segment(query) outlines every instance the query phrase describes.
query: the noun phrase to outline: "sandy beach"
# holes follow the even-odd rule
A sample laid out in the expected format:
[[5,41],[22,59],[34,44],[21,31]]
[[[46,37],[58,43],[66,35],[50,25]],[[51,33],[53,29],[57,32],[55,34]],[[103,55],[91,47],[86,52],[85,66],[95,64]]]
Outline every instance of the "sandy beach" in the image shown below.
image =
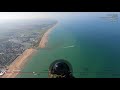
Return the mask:
[[37,50],[31,48],[26,50],[23,52],[23,54],[16,58],[16,60],[10,64],[10,67],[9,65],[7,72],[1,77],[4,78],[15,78],[19,73],[22,68],[27,62],[27,61],[31,55],[33,55],[36,51]]
[[43,36],[39,44],[40,49],[41,48],[45,48],[46,44],[48,41],[48,37],[51,31],[55,29],[53,28],[55,28],[57,24],[55,25],[51,28],[48,30],[47,31]]
[[[8,70],[6,72],[3,76],[0,77],[2,78],[15,78],[21,71],[21,70],[27,62],[30,57],[36,52],[37,52],[37,50],[32,48],[25,50],[22,55],[18,56],[8,67]],[[54,29],[56,25],[54,25],[54,26],[46,31],[43,36],[40,42],[38,47],[41,48],[45,48],[45,46],[48,40],[48,36],[53,29]]]

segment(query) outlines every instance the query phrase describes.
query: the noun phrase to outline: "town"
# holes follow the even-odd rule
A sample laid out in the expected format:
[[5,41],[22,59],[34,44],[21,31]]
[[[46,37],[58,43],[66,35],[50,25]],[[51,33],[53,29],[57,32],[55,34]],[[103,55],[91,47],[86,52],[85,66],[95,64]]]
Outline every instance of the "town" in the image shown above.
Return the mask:
[[[3,70],[5,66],[6,69],[6,66],[10,65],[18,56],[19,56],[27,49],[33,47],[37,47],[39,42],[42,37],[42,35],[56,23],[56,21],[52,21],[48,23],[46,22],[38,24],[38,20],[37,23],[37,25],[33,23],[36,21],[32,22],[32,21],[30,22],[29,20],[29,24],[27,21],[27,24],[23,25],[19,25],[19,23],[17,23],[17,25],[16,24],[14,28],[14,25],[12,25],[12,29],[11,27],[8,31],[10,31],[3,34],[5,35],[1,34],[5,37],[1,38],[3,37],[0,37],[0,65],[1,69],[0,67],[0,72],[5,71]],[[18,26],[17,29],[16,26],[17,26]],[[31,24],[32,23],[34,24]]]

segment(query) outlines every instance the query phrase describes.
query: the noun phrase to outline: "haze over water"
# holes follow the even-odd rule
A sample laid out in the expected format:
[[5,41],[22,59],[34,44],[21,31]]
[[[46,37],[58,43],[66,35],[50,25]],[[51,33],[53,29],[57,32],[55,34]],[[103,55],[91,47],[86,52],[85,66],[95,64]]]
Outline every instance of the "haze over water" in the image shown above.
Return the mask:
[[[55,60],[60,59],[64,59],[70,62],[72,66],[73,70],[73,75],[78,78],[92,78],[101,77],[99,78],[106,77],[120,77],[120,19],[118,18],[118,19],[119,20],[113,22],[108,19],[100,18],[103,17],[107,17],[105,16],[109,13],[91,13],[84,13],[80,12],[82,13],[77,13],[73,15],[69,16],[69,18],[63,18],[57,21],[59,22],[57,26],[51,33],[49,36],[48,42],[45,49],[39,49],[37,54],[32,57],[28,62],[22,72],[39,72],[39,74],[37,73],[23,73],[17,76],[25,79],[26,77],[30,78],[34,77],[35,78],[48,78],[48,69],[51,63]],[[120,15],[118,12],[118,17],[119,17]]]

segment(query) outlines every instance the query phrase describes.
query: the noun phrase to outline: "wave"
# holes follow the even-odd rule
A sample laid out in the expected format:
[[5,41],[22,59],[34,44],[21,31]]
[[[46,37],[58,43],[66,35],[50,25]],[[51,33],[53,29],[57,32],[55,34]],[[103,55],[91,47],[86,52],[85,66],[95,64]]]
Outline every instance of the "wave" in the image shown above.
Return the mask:
[[71,48],[76,46],[72,45],[70,46],[62,47],[65,48]]

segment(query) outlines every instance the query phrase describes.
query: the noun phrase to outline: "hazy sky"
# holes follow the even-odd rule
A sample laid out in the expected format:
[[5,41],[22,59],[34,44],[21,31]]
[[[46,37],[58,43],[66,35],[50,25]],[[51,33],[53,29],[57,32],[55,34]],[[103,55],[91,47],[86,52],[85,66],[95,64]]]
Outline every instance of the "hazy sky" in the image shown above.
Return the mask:
[[90,14],[91,15],[93,16],[97,14],[101,15],[105,13],[106,12],[101,13],[103,12],[100,13],[92,12],[0,12],[0,21],[6,20],[21,19],[28,19],[43,18],[52,18],[60,20],[58,19],[74,18],[72,19],[77,18],[81,18],[81,19],[85,17],[85,18],[89,18]]
[[39,18],[56,18],[54,19],[66,18],[72,15],[76,15],[75,14],[74,12],[0,12],[0,17],[1,21],[2,19],[6,20],[15,19],[26,19]]

